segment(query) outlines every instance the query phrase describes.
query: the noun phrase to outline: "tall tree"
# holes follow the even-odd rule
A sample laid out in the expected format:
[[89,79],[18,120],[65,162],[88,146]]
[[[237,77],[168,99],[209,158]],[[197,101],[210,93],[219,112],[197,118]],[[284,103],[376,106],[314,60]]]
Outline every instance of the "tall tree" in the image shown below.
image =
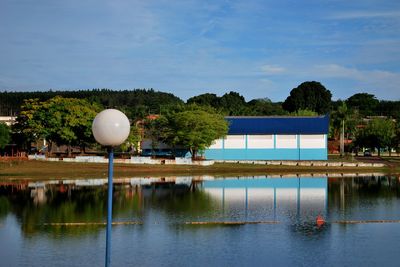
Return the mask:
[[347,106],[345,102],[342,102],[342,105],[340,105],[335,113],[335,119],[339,121],[340,133],[340,154],[343,158],[344,154],[344,139],[345,127],[345,123],[348,117],[348,110]]
[[243,115],[245,114],[247,110],[245,98],[243,96],[236,92],[231,91],[231,92],[224,94],[220,99],[220,108],[223,110],[225,114],[233,116]]
[[331,99],[332,95],[330,91],[325,88],[321,83],[314,81],[307,81],[309,82],[304,82],[297,87],[291,90],[290,94],[287,98],[282,105],[284,109],[290,112],[294,112],[300,109],[306,109],[314,111],[320,114],[327,114],[330,110]]
[[376,115],[381,115],[376,113],[377,108],[379,104],[379,102],[374,95],[366,93],[358,93],[346,99],[346,103],[349,108],[354,110],[358,110],[359,113],[362,117]]
[[12,127],[13,134],[13,138],[17,140],[22,143],[17,143],[20,147],[29,151],[31,147],[31,143],[34,142],[40,138],[46,138],[46,128],[44,128],[39,115],[41,107],[41,102],[37,99],[26,99],[22,105],[21,110],[16,119],[16,123]]

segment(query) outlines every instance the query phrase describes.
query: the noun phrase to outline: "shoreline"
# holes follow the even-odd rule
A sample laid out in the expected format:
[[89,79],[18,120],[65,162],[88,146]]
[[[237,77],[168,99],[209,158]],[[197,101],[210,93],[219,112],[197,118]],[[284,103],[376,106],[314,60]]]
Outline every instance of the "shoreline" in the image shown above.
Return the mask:
[[[315,166],[289,165],[270,165],[235,163],[218,163],[208,166],[184,165],[155,165],[114,163],[114,178],[129,177],[133,178],[148,177],[189,176],[209,175],[217,177],[232,176],[242,176],[291,175],[307,175],[322,174],[328,176],[332,175],[341,177],[347,174],[369,174],[378,173],[386,175],[400,175],[400,163],[380,165],[380,167],[372,166],[365,167],[342,164],[336,167],[337,161],[327,160],[328,163],[336,163],[331,166]],[[25,180],[73,179],[104,178],[108,176],[108,163],[84,163],[62,162],[38,161],[25,161],[0,161],[0,180],[6,181],[15,180]]]

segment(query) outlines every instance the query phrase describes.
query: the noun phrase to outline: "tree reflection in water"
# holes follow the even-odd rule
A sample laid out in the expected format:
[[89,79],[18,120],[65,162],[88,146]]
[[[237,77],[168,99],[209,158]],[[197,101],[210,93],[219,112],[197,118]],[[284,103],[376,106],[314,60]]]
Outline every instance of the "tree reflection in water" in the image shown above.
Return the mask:
[[[306,235],[317,235],[330,228],[329,222],[335,220],[343,220],[355,215],[360,219],[375,219],[373,214],[362,212],[361,208],[367,208],[379,202],[388,202],[400,196],[398,177],[359,177],[357,178],[332,178],[323,182],[316,189],[310,184],[322,178],[254,179],[226,179],[184,184],[175,184],[167,180],[161,183],[154,183],[146,185],[118,184],[114,186],[113,211],[115,221],[145,222],[150,213],[158,213],[169,219],[165,223],[178,224],[193,221],[254,221],[261,220],[277,221],[288,224],[292,231]],[[56,235],[67,232],[71,236],[102,231],[103,225],[88,225],[84,227],[50,226],[45,224],[52,223],[66,223],[79,222],[83,223],[106,222],[106,201],[107,187],[102,184],[95,186],[79,186],[75,184],[64,184],[61,180],[44,183],[37,183],[32,186],[19,183],[9,183],[0,185],[0,220],[10,214],[15,215],[25,235],[32,235],[42,231]],[[326,218],[327,223],[318,227],[314,221],[319,213]],[[394,219],[389,217],[377,219]]]

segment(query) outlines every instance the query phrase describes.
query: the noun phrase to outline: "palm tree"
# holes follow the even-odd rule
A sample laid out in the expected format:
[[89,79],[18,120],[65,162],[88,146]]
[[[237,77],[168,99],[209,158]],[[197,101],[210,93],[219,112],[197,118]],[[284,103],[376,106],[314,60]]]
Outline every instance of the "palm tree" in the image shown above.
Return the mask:
[[343,157],[344,155],[344,137],[345,123],[349,117],[348,110],[347,106],[345,102],[342,102],[342,105],[338,107],[337,113],[337,117],[340,121],[340,126],[341,130],[340,135],[340,156]]
[[357,119],[357,113],[347,107],[346,103],[343,100],[335,112],[332,113],[332,121],[333,133],[334,137],[339,135],[340,143],[340,156],[343,157],[344,155],[344,145],[345,133],[347,130],[347,136],[351,135],[351,133],[355,127]]

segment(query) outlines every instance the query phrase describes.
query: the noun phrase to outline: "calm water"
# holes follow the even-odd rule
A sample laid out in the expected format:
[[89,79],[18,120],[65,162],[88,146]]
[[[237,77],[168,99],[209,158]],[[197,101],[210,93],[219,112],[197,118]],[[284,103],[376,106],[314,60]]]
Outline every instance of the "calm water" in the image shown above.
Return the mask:
[[[114,221],[141,223],[136,225],[115,225],[112,231],[112,255],[111,261],[113,266],[321,266],[399,266],[400,222],[342,224],[338,221],[400,220],[400,190],[399,177],[314,178],[228,178],[191,183],[189,177],[179,179],[179,184],[165,183],[142,184],[133,180],[114,185]],[[101,180],[20,184],[0,184],[0,266],[103,266],[105,250],[105,227],[93,225],[75,226],[56,226],[48,223],[81,222],[104,222],[106,218],[106,187]],[[259,222],[255,224],[232,225],[210,224],[196,225],[188,224],[194,222]],[[325,225],[317,226],[314,220],[320,214],[328,221]]]

